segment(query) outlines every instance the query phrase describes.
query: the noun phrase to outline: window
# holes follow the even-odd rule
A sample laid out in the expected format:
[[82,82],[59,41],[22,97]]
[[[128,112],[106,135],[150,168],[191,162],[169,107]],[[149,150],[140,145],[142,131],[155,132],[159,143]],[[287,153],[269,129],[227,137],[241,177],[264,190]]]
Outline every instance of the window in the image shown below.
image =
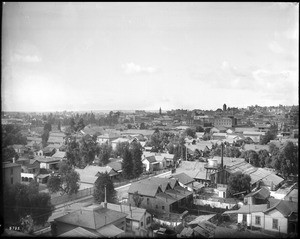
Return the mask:
[[272,229],[278,229],[278,219],[273,219]]
[[245,214],[243,214],[243,220],[241,221],[246,222],[247,222],[247,215]]
[[261,222],[260,218],[261,220],[260,216],[255,216],[255,223],[256,225],[260,225],[261,223]]
[[147,198],[147,205],[149,205],[149,198]]
[[164,208],[166,207],[162,206],[162,210],[166,209]]
[[141,227],[143,227],[143,222],[141,222]]
[[151,223],[151,217],[147,217],[146,221],[147,223],[147,225]]

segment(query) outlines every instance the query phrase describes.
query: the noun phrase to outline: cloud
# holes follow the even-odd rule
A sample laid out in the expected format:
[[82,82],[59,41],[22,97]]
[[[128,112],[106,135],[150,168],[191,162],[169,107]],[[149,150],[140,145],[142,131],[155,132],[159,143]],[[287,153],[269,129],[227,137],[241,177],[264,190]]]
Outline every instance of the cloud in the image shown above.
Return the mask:
[[155,73],[159,70],[157,68],[153,67],[144,67],[131,62],[132,63],[127,63],[122,65],[122,69],[123,68],[125,73],[128,74],[144,73],[151,74]]
[[281,54],[285,52],[284,48],[281,47],[278,43],[279,42],[274,41],[270,43],[269,44],[268,46],[270,50],[276,53]]
[[288,70],[274,71],[270,71],[266,69],[254,67],[243,68],[234,66],[225,60],[220,66],[212,70],[194,72],[191,77],[198,81],[202,81],[207,87],[214,89],[239,90],[244,90],[259,94],[264,98],[272,100],[278,100],[287,104],[291,102],[296,102],[297,98],[298,80],[298,75],[297,71]]
[[26,62],[31,63],[40,62],[41,60],[41,58],[36,55],[26,55],[14,54],[13,59],[13,61],[18,62]]

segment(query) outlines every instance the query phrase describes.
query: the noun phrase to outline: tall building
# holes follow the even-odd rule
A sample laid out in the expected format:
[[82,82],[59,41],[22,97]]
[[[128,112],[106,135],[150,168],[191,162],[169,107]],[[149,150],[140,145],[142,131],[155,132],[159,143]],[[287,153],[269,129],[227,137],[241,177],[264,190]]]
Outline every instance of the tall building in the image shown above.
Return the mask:
[[226,111],[227,109],[227,108],[226,104],[223,104],[223,111]]

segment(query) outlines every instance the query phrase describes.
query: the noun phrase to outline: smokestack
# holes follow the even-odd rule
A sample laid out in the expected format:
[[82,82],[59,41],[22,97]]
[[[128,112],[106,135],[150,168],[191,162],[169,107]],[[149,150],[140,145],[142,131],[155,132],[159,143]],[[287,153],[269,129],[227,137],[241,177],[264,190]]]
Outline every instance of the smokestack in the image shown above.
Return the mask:
[[107,208],[107,204],[106,193],[106,184],[105,186],[105,196],[104,203],[104,207]]
[[221,146],[221,169],[223,169],[223,149],[224,145],[222,141]]

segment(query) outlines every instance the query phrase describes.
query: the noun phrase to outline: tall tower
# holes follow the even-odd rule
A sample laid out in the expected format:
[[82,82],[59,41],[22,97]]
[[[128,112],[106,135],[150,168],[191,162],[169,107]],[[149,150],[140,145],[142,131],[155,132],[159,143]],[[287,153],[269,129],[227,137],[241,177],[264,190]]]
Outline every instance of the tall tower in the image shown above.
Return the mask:
[[159,112],[160,116],[162,114],[161,109],[161,108],[160,106]]
[[226,104],[223,104],[223,111],[226,111],[227,109],[227,108]]

